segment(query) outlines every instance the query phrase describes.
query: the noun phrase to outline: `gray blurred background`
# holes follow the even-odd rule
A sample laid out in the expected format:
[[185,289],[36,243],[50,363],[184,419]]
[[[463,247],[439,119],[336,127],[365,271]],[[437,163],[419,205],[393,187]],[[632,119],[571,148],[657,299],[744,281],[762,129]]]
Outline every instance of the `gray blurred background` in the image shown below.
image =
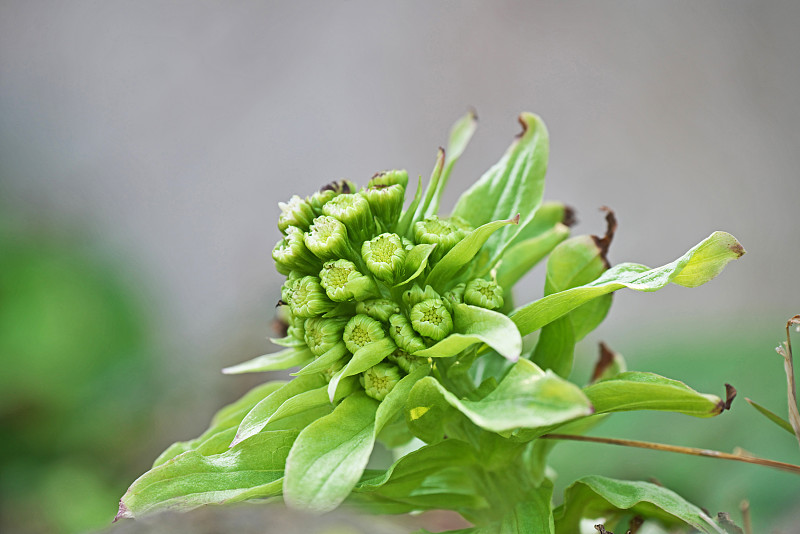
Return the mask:
[[[609,318],[579,349],[578,360],[589,366],[601,338],[627,357],[631,368],[661,372],[721,395],[724,381],[785,414],[783,375],[773,348],[782,338],[785,319],[800,312],[798,214],[800,195],[800,5],[796,2],[402,2],[4,2],[0,6],[0,204],[5,233],[17,241],[77,243],[111,272],[138,312],[142,378],[132,400],[143,430],[108,447],[111,457],[121,446],[131,450],[118,480],[131,481],[168,442],[199,434],[215,408],[234,398],[258,379],[221,377],[218,369],[265,352],[280,282],[269,255],[277,237],[278,202],[343,177],[363,184],[375,171],[398,167],[427,178],[451,124],[470,107],[477,109],[480,129],[454,172],[443,208],[499,158],[517,131],[516,116],[525,109],[541,115],[548,125],[552,146],[545,198],[565,201],[578,211],[577,233],[603,233],[602,205],[613,207],[621,224],[610,254],[611,262],[634,261],[655,266],[671,261],[716,229],[733,232],[749,253],[701,289],[667,288],[656,294],[619,293]],[[708,434],[721,438],[710,444],[728,451],[737,445],[798,464],[796,443],[757,417],[741,398],[727,423],[664,418],[627,419],[615,434],[705,447]],[[799,479],[754,469],[679,458],[688,476],[706,468],[701,480],[668,480],[723,506],[747,497],[758,502],[760,488],[779,488],[761,500],[775,508],[755,513],[765,525],[796,503]],[[519,302],[540,296],[543,277],[538,272],[523,281]],[[105,524],[105,506],[91,518],[52,528],[75,531]],[[726,486],[724,503],[707,494],[728,475],[742,484]],[[99,426],[117,433],[129,420],[109,419]],[[648,465],[628,476],[645,479],[657,467]],[[109,492],[123,492],[126,482],[108,481]],[[642,465],[664,459],[643,452]],[[16,490],[6,487],[7,510]],[[596,462],[580,475],[605,468]],[[68,365],[56,350],[52,361]],[[757,433],[768,437],[747,443]]]

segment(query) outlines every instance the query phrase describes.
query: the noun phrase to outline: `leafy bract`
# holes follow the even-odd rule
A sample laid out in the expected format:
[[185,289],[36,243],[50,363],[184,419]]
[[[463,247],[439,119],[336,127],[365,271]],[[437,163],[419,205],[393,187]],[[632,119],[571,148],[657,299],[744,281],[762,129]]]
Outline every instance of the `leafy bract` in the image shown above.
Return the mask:
[[569,228],[561,223],[556,223],[550,228],[535,236],[516,243],[507,250],[497,270],[497,283],[506,290],[510,290],[521,278],[544,258],[560,243],[569,236]]
[[591,414],[592,408],[588,400],[578,387],[550,372],[544,372],[528,360],[519,360],[494,390],[482,399],[475,401],[458,398],[433,377],[422,378],[412,389],[407,402],[408,419],[413,423],[426,417],[437,418],[447,411],[447,406],[454,408],[479,427],[492,432],[503,433],[519,428],[532,429],[544,429],[553,425]]
[[590,476],[579,479],[565,490],[565,502],[555,510],[555,534],[574,534],[580,531],[579,526],[581,518],[606,518],[620,510],[628,510],[645,518],[653,518],[668,524],[685,523],[707,534],[724,534],[723,530],[719,528],[707,514],[672,491],[652,483],[623,481],[599,476]]
[[436,245],[434,244],[420,244],[413,247],[408,253],[405,260],[403,271],[405,274],[405,279],[401,282],[395,285],[395,287],[401,286],[409,283],[422,274],[428,264],[428,260]]
[[452,214],[463,218],[476,228],[492,221],[506,219],[516,214],[521,214],[518,226],[504,228],[492,235],[485,244],[490,254],[486,267],[486,272],[499,260],[504,251],[525,228],[533,221],[535,213],[541,203],[544,186],[544,179],[548,160],[549,142],[546,129],[542,121],[535,114],[523,113],[518,117],[524,131],[515,140],[498,163],[486,172],[477,182],[461,195]]
[[287,504],[293,507],[319,513],[333,510],[345,499],[360,478],[370,456],[377,435],[399,412],[412,385],[431,370],[427,367],[420,366],[398,382],[382,402],[378,403],[361,392],[350,394],[328,415],[319,419],[305,428],[299,435],[286,463],[286,479],[284,485],[284,497]]
[[[238,400],[220,409],[213,417],[208,429],[198,437],[192,440],[175,443],[168,448],[155,460],[153,467],[157,467],[181,453],[198,448],[201,444],[209,442],[214,436],[225,434],[232,429],[236,429],[246,415],[255,405],[278,389],[283,387],[287,382],[283,381],[272,381],[255,387]],[[225,444],[216,452],[222,452],[227,449],[233,436],[228,436]]]
[[396,346],[392,340],[387,337],[367,345],[359,349],[342,369],[334,375],[328,385],[329,398],[333,401],[336,396],[340,382],[345,378],[359,374],[378,364],[395,350]]
[[454,275],[466,265],[471,262],[481,248],[494,233],[504,226],[511,224],[518,224],[519,214],[513,218],[486,223],[473,231],[458,243],[437,262],[425,282],[438,290],[443,291],[457,282]]
[[601,381],[584,388],[584,392],[591,401],[597,413],[604,413],[639,410],[671,411],[699,417],[710,417],[720,414],[725,407],[725,402],[717,396],[699,393],[681,382],[650,373],[642,372],[624,372],[610,379]]
[[746,397],[746,401],[769,420],[793,436],[795,435],[794,430],[790,423],[772,411]]
[[499,522],[482,527],[473,530],[474,534],[518,534],[523,532],[531,534],[554,534],[555,530],[553,511],[551,502],[553,489],[551,481],[545,480],[539,488],[527,492],[522,500],[516,503],[512,509],[504,515]]
[[474,111],[470,111],[456,122],[451,129],[448,143],[445,153],[444,167],[437,184],[433,184],[433,192],[431,200],[423,216],[430,216],[436,214],[443,193],[448,181],[454,165],[463,153],[476,130],[477,126],[477,117]]
[[297,436],[297,432],[284,430],[261,433],[220,454],[205,457],[197,451],[188,451],[147,472],[133,483],[121,500],[117,518],[132,518],[147,513],[164,510],[187,510],[206,504],[234,503],[250,499],[267,497],[280,494],[285,460],[292,444]]
[[454,331],[447,337],[428,348],[415,352],[416,356],[437,358],[453,356],[470,346],[479,343],[484,343],[492,348],[508,360],[515,361],[519,358],[522,347],[522,339],[513,321],[503,314],[482,308],[465,304],[455,304],[454,309]]
[[523,336],[533,332],[593,299],[606,295],[622,288],[628,288],[639,291],[657,291],[671,282],[688,287],[699,286],[715,277],[729,262],[744,255],[744,249],[732,235],[724,232],[716,232],[674,261],[661,267],[652,269],[640,264],[627,263],[619,264],[609,269],[593,282],[574,288],[547,296],[516,310],[511,316]]
[[257,357],[253,359],[233,366],[222,369],[223,374],[236,374],[282,370],[293,367],[305,365],[314,359],[314,355],[305,345],[286,348],[278,352]]

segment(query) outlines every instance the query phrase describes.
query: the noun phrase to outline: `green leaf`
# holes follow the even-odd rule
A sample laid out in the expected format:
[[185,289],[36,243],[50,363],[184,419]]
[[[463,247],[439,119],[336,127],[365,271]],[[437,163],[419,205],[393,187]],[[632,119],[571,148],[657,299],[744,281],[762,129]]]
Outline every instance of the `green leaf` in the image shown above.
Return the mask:
[[283,403],[295,396],[324,385],[326,381],[322,375],[317,374],[298,377],[290,381],[253,406],[239,424],[237,433],[231,445],[231,447],[262,431],[273,414]]
[[565,491],[565,503],[555,510],[555,534],[574,534],[580,531],[579,527],[581,518],[597,518],[606,517],[620,510],[628,510],[645,518],[653,518],[670,525],[685,523],[707,534],[725,534],[710,517],[700,509],[670,490],[650,483],[615,480],[599,476],[590,476],[579,479]]
[[[551,503],[553,490],[552,482],[545,480],[540,487],[527,493],[524,498],[502,517],[501,521],[474,530],[474,534],[517,534],[521,533],[534,534],[553,534],[555,530],[552,505]],[[580,531],[576,530],[574,534]]]
[[344,500],[361,477],[374,445],[375,433],[375,418],[379,403],[360,392],[347,397],[328,415],[311,424],[300,433],[286,461],[286,473],[284,483],[284,498],[287,504],[293,508],[322,513],[333,510]]
[[549,323],[595,298],[603,296],[625,287],[639,291],[655,291],[672,282],[688,287],[698,286],[710,280],[719,273],[726,264],[744,254],[744,249],[733,236],[724,232],[716,232],[672,263],[651,270],[644,265],[625,263],[614,266],[591,283],[547,296],[517,310],[510,316],[518,327],[523,336],[535,331]]
[[445,152],[445,163],[444,168],[430,203],[425,213],[426,217],[437,213],[442,195],[449,179],[453,166],[463,153],[470,141],[477,127],[477,117],[474,111],[470,111],[455,123],[451,129],[447,148]]
[[117,519],[139,517],[146,514],[164,510],[189,510],[202,505],[240,502],[246,500],[272,496],[280,494],[285,460],[297,435],[296,431],[272,431],[258,434],[223,453],[211,456],[204,456],[196,451],[188,451],[147,472],[133,483],[121,500]]
[[407,403],[408,417],[412,423],[425,417],[440,417],[446,410],[443,404],[451,406],[467,417],[476,425],[486,430],[497,433],[506,432],[519,428],[534,429],[543,429],[553,425],[591,414],[592,408],[589,401],[577,386],[560,378],[551,372],[544,372],[528,360],[520,360],[511,369],[495,390],[481,400],[475,401],[459,399],[432,377],[423,378],[411,390]]
[[413,218],[411,223],[412,227],[414,223],[423,219],[428,211],[435,193],[439,186],[439,182],[444,168],[445,158],[445,153],[444,149],[440,147],[437,152],[436,163],[427,187],[424,199],[419,205]]
[[302,346],[287,348],[279,352],[260,356],[246,362],[222,369],[223,374],[237,374],[281,370],[297,366],[302,366],[314,359],[314,354],[304,345]]
[[[592,300],[543,327],[538,342],[531,358],[535,363],[545,369],[551,369],[560,376],[567,378],[572,370],[575,344],[605,318],[611,305],[611,295],[606,295]],[[544,292],[546,296],[589,283],[598,278],[607,268],[605,253],[613,235],[613,227],[610,227],[604,243],[593,236],[578,236],[562,242],[553,250],[548,259]],[[610,225],[614,220],[611,214]]]
[[407,210],[402,215],[396,227],[396,233],[401,236],[410,237],[412,236],[410,231],[413,226],[414,218],[418,206],[422,198],[422,193],[421,176],[419,177],[415,195]]
[[594,406],[596,413],[604,413],[639,410],[671,411],[699,417],[709,417],[717,415],[724,410],[725,403],[718,396],[699,393],[681,382],[650,373],[640,372],[624,372],[613,378],[601,381],[584,388],[584,392]]
[[297,338],[293,336],[286,336],[282,338],[269,338],[271,342],[277,345],[285,347],[298,347],[305,346],[305,341]]
[[453,276],[473,259],[492,234],[504,226],[511,224],[518,224],[519,214],[513,218],[486,223],[473,231],[458,243],[440,260],[436,263],[426,280],[426,284],[430,285],[441,292],[458,282]]
[[398,287],[407,284],[419,276],[424,271],[428,264],[428,260],[436,245],[434,244],[420,244],[413,247],[408,253],[405,259],[403,273],[411,273],[402,281],[393,287]]
[[755,402],[748,398],[744,399],[759,412],[768,419],[793,436],[795,435],[794,431],[790,423],[765,407]]
[[537,209],[541,203],[544,185],[544,176],[547,168],[549,144],[547,132],[543,122],[535,114],[523,113],[518,117],[524,131],[515,140],[498,163],[490,169],[460,197],[452,214],[461,217],[477,228],[491,221],[506,219],[516,214],[522,214],[518,226],[505,228],[492,235],[486,244],[487,248],[491,252],[488,263],[484,266],[486,273],[500,258],[505,250],[526,228],[533,220]]
[[396,346],[390,338],[386,337],[375,342],[369,344],[357,350],[348,363],[337,373],[333,377],[328,385],[329,398],[332,400],[335,398],[337,389],[341,380],[347,377],[356,375],[365,371],[378,364],[395,350]]
[[[262,400],[287,383],[286,381],[272,381],[255,387],[238,400],[222,408],[213,416],[209,428],[198,437],[192,440],[175,443],[168,448],[155,460],[153,467],[157,467],[180,454],[199,447],[204,443],[208,442],[218,435],[228,436],[227,432],[233,429],[235,434],[235,430],[249,411]],[[227,449],[234,435],[230,435],[223,447],[215,452],[222,452]]]
[[570,231],[568,227],[560,223],[556,223],[553,227],[531,238],[519,242],[508,248],[503,256],[502,262],[498,264],[497,277],[497,283],[507,291],[511,289],[520,279],[536,265],[560,243],[569,236]]
[[430,347],[414,353],[415,356],[430,357],[436,358],[453,356],[470,346],[479,343],[484,343],[509,360],[514,361],[518,360],[522,349],[522,339],[513,321],[503,314],[482,308],[465,304],[455,304],[454,309],[454,331],[449,336]]
[[321,373],[330,368],[348,353],[345,343],[340,341],[323,354],[292,375],[299,376]]
[[514,247],[523,241],[534,238],[551,229],[559,223],[568,226],[573,223],[571,209],[567,208],[563,203],[556,201],[544,201],[537,210],[532,221],[523,229],[519,233],[509,247]]

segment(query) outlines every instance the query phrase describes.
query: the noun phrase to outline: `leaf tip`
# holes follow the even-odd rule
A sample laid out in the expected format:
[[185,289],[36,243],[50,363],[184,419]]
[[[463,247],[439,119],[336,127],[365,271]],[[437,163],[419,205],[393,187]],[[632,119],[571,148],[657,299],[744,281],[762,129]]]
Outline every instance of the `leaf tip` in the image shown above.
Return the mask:
[[615,234],[618,227],[618,223],[614,211],[607,206],[603,206],[599,209],[606,213],[606,230],[605,234],[602,238],[595,235],[590,236],[600,251],[600,256],[604,263],[606,268],[610,268],[610,264],[607,258],[607,254]]
[[512,224],[519,225],[520,215],[519,213],[510,219],[510,220]]
[[134,515],[121,499],[119,505],[118,512],[111,523],[115,523],[121,519],[133,519]]
[[728,245],[728,248],[735,254],[737,259],[743,256],[746,252],[746,251],[743,247],[738,241],[734,240],[734,243]]
[[576,210],[572,207],[568,205],[564,205],[564,213],[562,217],[561,223],[570,228],[574,226],[578,222],[576,214]]

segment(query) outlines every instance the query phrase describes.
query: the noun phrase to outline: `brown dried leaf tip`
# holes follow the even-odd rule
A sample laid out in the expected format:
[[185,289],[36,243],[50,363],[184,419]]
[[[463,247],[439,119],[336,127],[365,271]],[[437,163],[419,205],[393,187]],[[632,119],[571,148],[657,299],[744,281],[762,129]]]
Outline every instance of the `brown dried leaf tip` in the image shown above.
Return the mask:
[[591,237],[599,249],[606,268],[610,268],[610,264],[607,258],[607,254],[616,231],[618,227],[618,223],[614,211],[606,206],[602,206],[600,209],[606,213],[606,220],[607,226],[605,235],[601,238],[597,236],[593,235]]
[[577,222],[576,210],[572,207],[564,204],[564,212],[561,223],[570,228],[574,226]]
[[614,362],[615,356],[615,352],[608,347],[604,342],[600,342],[599,345],[600,352],[598,360],[594,368],[590,381],[592,383],[596,382]]

